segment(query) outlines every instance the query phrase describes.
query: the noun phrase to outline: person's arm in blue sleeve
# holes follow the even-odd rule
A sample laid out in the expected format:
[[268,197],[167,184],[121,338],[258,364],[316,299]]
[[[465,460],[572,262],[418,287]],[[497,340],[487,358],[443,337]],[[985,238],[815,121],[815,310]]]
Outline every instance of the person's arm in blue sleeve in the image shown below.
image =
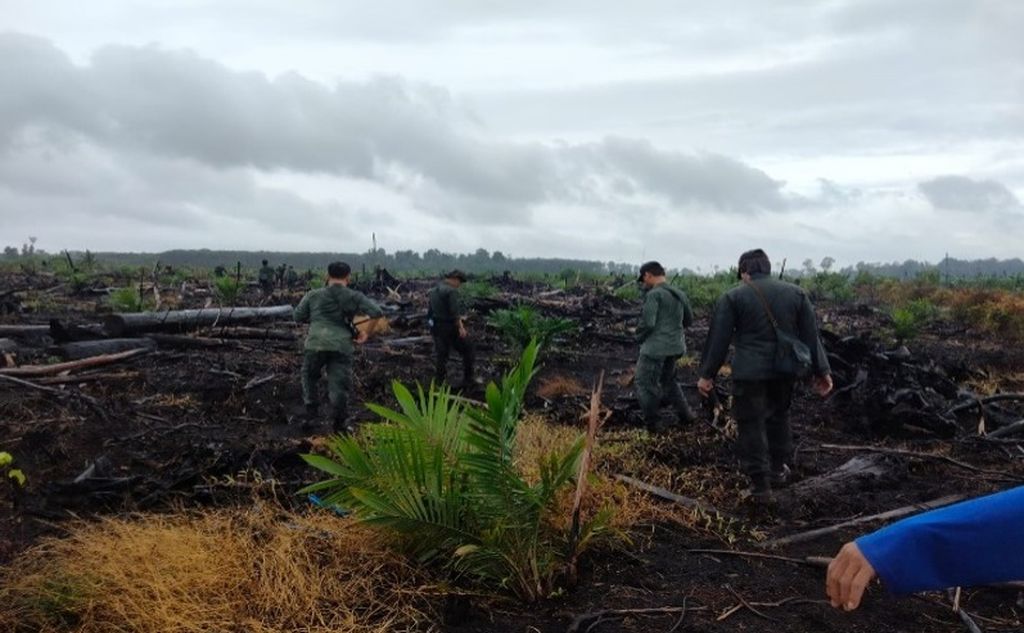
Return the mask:
[[1024,486],[924,513],[901,521],[860,538],[844,547],[829,568],[827,590],[834,606],[840,606],[848,610],[856,608],[864,588],[876,572],[891,593],[910,593],[959,586],[972,586],[1024,579],[1024,548],[1020,547],[1019,539],[1024,529]]

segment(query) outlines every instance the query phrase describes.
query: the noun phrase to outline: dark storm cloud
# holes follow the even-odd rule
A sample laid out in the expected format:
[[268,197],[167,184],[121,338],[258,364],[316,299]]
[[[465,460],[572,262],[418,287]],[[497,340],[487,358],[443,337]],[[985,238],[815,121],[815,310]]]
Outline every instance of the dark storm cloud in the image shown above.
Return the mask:
[[781,183],[735,159],[709,153],[695,155],[659,150],[646,141],[612,138],[599,143],[568,145],[502,142],[484,139],[472,118],[444,90],[388,78],[359,82],[340,82],[329,88],[292,73],[271,79],[260,73],[236,71],[187,51],[169,51],[154,47],[106,47],[95,54],[88,66],[77,66],[48,42],[19,35],[0,35],[0,77],[7,88],[0,96],[0,150],[15,151],[18,135],[29,129],[41,135],[79,137],[113,151],[195,161],[218,170],[242,167],[337,175],[376,181],[422,196],[425,204],[440,214],[486,222],[498,220],[513,207],[550,202],[600,199],[608,203],[634,195],[663,197],[676,206],[694,206],[739,213],[786,208]]
[[921,183],[917,186],[921,192],[934,207],[938,209],[959,211],[990,212],[1021,211],[1022,207],[1016,196],[1002,183],[992,180],[976,180],[963,176],[949,175],[939,177]]

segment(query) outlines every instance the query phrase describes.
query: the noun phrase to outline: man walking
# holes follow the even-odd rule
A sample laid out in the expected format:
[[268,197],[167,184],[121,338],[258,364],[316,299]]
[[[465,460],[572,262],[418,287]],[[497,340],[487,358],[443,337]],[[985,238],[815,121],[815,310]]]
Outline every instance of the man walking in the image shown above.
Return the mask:
[[714,380],[726,358],[731,341],[736,345],[732,368],[733,390],[733,414],[738,426],[737,451],[741,466],[751,483],[750,493],[756,502],[768,502],[771,498],[771,489],[788,483],[793,450],[790,425],[788,417],[794,384],[800,372],[787,356],[786,342],[795,338],[807,348],[803,350],[815,391],[823,397],[833,389],[829,363],[819,339],[814,310],[805,292],[799,286],[771,278],[771,261],[762,249],[742,253],[738,266],[738,277],[741,283],[724,293],[717,301],[704,351],[698,388],[705,398],[714,388]]
[[348,404],[354,348],[353,343],[364,343],[367,337],[365,333],[357,333],[352,321],[355,316],[364,314],[374,320],[384,317],[379,306],[360,292],[348,288],[351,270],[347,263],[333,262],[328,267],[327,286],[307,292],[295,310],[295,321],[311,323],[304,347],[302,374],[302,390],[307,416],[314,417],[318,411],[317,385],[322,371],[326,368],[329,402],[329,417],[336,432],[349,432],[353,429],[348,422]]
[[269,265],[268,260],[264,259],[258,273],[258,280],[261,290],[266,295],[272,294],[274,286],[275,271],[274,268]]
[[474,366],[474,354],[464,322],[463,311],[459,295],[459,288],[467,279],[465,273],[457,269],[446,274],[444,279],[429,293],[428,322],[433,337],[435,356],[435,366],[434,379],[437,384],[444,383],[447,373],[447,364],[452,348],[461,355],[463,370],[463,386],[475,385]]
[[693,313],[687,297],[682,291],[666,283],[666,272],[659,262],[652,261],[642,264],[638,281],[645,287],[645,293],[641,318],[636,332],[637,338],[641,345],[636,370],[637,393],[645,423],[649,431],[659,433],[664,431],[664,426],[660,419],[660,409],[662,402],[667,400],[674,408],[680,424],[686,424],[694,421],[694,415],[685,399],[676,379],[677,360],[687,351],[683,330],[693,323]]

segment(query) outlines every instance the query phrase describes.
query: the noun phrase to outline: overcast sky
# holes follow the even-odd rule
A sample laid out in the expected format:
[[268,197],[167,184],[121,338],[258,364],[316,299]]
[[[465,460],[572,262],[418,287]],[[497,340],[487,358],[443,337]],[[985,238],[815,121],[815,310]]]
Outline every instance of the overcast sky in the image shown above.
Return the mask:
[[153,251],[175,248],[364,251],[374,233],[384,249],[499,250],[511,256],[559,256],[635,262],[655,258],[672,267],[730,265],[742,250],[763,246],[775,260],[834,257],[842,264],[867,261],[1024,256],[1024,2],[1017,0],[717,0],[422,1],[236,0],[0,1],[0,244],[20,244],[33,234],[42,248]]

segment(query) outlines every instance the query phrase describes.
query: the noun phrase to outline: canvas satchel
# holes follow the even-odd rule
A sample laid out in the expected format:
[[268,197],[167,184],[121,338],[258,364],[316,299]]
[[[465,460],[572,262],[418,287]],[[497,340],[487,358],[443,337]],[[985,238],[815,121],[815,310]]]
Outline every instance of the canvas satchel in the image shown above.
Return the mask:
[[754,283],[745,280],[745,283],[757,293],[775,333],[776,339],[776,348],[773,363],[773,368],[776,373],[790,376],[805,377],[810,373],[812,366],[810,349],[803,341],[780,328],[762,291]]

